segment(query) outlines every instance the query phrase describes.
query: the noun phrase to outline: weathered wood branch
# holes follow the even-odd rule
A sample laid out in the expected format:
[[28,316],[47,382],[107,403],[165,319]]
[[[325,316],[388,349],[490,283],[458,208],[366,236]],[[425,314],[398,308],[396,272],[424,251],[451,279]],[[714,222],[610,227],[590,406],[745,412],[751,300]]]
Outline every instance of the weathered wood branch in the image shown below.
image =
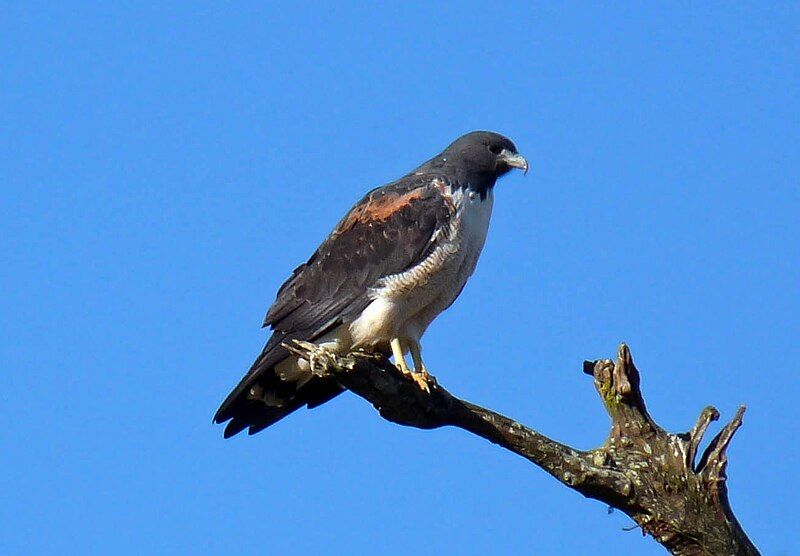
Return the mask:
[[611,430],[604,444],[593,450],[581,451],[555,441],[509,418],[456,397],[434,383],[429,393],[405,377],[383,356],[357,352],[338,357],[311,344],[300,342],[290,348],[310,362],[315,373],[333,377],[344,387],[370,402],[384,418],[397,424],[424,429],[454,426],[478,435],[533,462],[561,482],[587,497],[599,500],[626,513],[647,533],[675,555],[758,555],[758,551],[743,531],[729,505],[726,484],[727,448],[740,425],[745,407],[740,407],[732,421],[720,431],[695,463],[702,438],[711,422],[720,418],[714,407],[705,407],[689,433],[670,434],[657,425],[647,411],[640,389],[639,375],[627,346],[621,344],[616,361],[602,360],[584,363],[584,372],[594,377],[594,384],[611,418]]

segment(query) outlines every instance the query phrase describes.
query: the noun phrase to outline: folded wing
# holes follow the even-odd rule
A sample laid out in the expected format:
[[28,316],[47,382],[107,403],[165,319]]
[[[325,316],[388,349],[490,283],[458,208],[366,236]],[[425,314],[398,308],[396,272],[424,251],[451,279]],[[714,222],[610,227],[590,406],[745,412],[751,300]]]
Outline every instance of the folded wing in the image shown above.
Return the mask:
[[[341,388],[331,379],[313,378],[298,387],[296,383],[282,381],[275,372],[275,366],[289,356],[282,343],[300,339],[312,342],[340,325],[356,318],[371,301],[371,289],[380,278],[407,270],[423,259],[436,243],[437,231],[448,223],[453,214],[453,208],[445,192],[446,176],[412,174],[393,183],[371,191],[352,208],[306,263],[299,266],[279,289],[276,300],[267,312],[263,325],[273,329],[273,334],[249,371],[221,405],[214,418],[218,424],[230,420],[225,430],[226,438],[247,428],[254,434],[302,406],[315,407],[341,393]],[[269,404],[249,394],[255,390],[271,399]]]

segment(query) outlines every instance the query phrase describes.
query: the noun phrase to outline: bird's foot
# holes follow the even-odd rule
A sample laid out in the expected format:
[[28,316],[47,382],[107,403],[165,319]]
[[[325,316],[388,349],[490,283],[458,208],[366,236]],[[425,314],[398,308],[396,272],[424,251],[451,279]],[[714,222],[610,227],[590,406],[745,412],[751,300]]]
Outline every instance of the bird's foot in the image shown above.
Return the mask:
[[436,379],[424,369],[413,372],[409,370],[404,371],[400,369],[406,379],[410,380],[416,384],[420,389],[426,393],[430,394],[431,390],[437,386]]

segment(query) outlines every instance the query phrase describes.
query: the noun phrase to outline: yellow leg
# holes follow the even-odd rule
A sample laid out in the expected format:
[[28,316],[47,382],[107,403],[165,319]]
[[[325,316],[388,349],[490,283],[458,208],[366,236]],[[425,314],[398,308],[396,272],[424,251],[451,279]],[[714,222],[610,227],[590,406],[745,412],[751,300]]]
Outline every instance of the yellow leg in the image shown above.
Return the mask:
[[409,369],[402,350],[399,338],[393,338],[390,343],[393,355],[395,359],[395,364],[398,368],[404,375],[408,375],[412,372]]
[[422,358],[421,351],[421,347],[419,343],[415,341],[410,343],[410,350],[414,366],[414,373],[411,377],[423,391],[430,393],[430,386],[436,384],[435,379],[428,372]]
[[410,346],[410,350],[413,362],[414,367],[414,371],[419,373],[428,374],[426,368],[422,359],[421,350],[421,345],[417,342],[412,342]]

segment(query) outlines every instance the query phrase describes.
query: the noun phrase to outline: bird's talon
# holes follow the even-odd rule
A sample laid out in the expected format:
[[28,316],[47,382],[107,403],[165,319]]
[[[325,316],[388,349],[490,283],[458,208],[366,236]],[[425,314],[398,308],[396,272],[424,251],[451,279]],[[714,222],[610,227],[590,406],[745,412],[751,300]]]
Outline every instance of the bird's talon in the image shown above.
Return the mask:
[[434,377],[426,371],[421,371],[413,372],[409,370],[407,372],[400,370],[405,378],[415,383],[420,389],[426,393],[431,393],[432,388],[434,388],[438,385]]
[[425,376],[423,376],[419,373],[414,373],[412,378],[422,391],[429,393],[431,392],[430,384],[429,383]]

